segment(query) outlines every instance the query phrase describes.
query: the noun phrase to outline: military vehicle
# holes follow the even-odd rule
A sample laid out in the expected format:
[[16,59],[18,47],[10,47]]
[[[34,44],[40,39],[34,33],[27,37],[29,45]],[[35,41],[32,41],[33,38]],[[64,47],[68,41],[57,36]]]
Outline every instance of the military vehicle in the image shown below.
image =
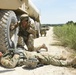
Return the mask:
[[35,7],[31,1],[32,0],[0,0],[0,51],[5,52],[7,52],[5,51],[11,49],[9,48],[13,48],[13,49],[17,47],[18,35],[17,37],[18,29],[19,28],[13,29],[15,30],[10,30],[11,25],[13,24],[13,25],[19,21],[20,20],[20,16],[23,14],[27,14],[34,20],[40,22],[39,16],[39,12],[37,8]]
[[40,33],[42,37],[43,35],[46,36],[47,32],[50,28],[49,26],[43,25],[45,26],[42,25],[40,29]]

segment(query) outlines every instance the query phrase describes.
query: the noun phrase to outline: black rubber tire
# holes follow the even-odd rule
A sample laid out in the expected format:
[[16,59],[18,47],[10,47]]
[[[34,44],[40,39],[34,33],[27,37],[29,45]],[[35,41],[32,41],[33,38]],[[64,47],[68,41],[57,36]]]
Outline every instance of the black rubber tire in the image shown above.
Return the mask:
[[[16,29],[11,31],[10,28],[11,23],[15,24],[16,22],[17,24],[17,18],[14,12],[12,11],[4,10],[0,10],[0,50],[1,52],[5,52],[11,48],[14,48],[12,49],[16,48],[17,44],[18,36],[17,37],[18,32],[18,28],[16,28]],[[9,34],[13,33],[12,34],[12,35]]]

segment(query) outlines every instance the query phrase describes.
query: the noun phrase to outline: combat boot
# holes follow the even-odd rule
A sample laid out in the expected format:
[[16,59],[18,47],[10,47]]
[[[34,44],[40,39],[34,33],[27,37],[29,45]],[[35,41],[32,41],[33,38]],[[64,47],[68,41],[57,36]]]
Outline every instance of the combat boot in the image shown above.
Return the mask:
[[47,52],[48,50],[48,49],[44,43],[41,47],[42,48],[46,49]]

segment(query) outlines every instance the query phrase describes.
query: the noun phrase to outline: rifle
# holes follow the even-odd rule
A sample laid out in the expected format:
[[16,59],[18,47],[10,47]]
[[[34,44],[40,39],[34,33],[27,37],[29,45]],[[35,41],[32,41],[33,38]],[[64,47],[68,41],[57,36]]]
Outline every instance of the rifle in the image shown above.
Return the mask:
[[14,49],[10,48],[12,49],[9,49],[4,55],[3,53],[3,57],[6,57],[8,55],[12,55],[13,57],[14,53]]
[[24,54],[24,49],[20,48],[16,49],[11,48],[2,56],[4,57],[8,55],[12,55],[13,56],[15,54],[19,54],[20,55],[20,59],[26,59],[26,56]]

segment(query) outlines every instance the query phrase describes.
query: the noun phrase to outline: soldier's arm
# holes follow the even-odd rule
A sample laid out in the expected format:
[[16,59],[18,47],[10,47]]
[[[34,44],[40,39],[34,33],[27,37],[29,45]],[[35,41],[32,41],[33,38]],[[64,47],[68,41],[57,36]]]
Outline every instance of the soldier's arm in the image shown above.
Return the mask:
[[29,33],[34,35],[34,39],[36,35],[36,33],[34,29],[30,27],[30,28],[26,30],[28,33],[29,31]]

